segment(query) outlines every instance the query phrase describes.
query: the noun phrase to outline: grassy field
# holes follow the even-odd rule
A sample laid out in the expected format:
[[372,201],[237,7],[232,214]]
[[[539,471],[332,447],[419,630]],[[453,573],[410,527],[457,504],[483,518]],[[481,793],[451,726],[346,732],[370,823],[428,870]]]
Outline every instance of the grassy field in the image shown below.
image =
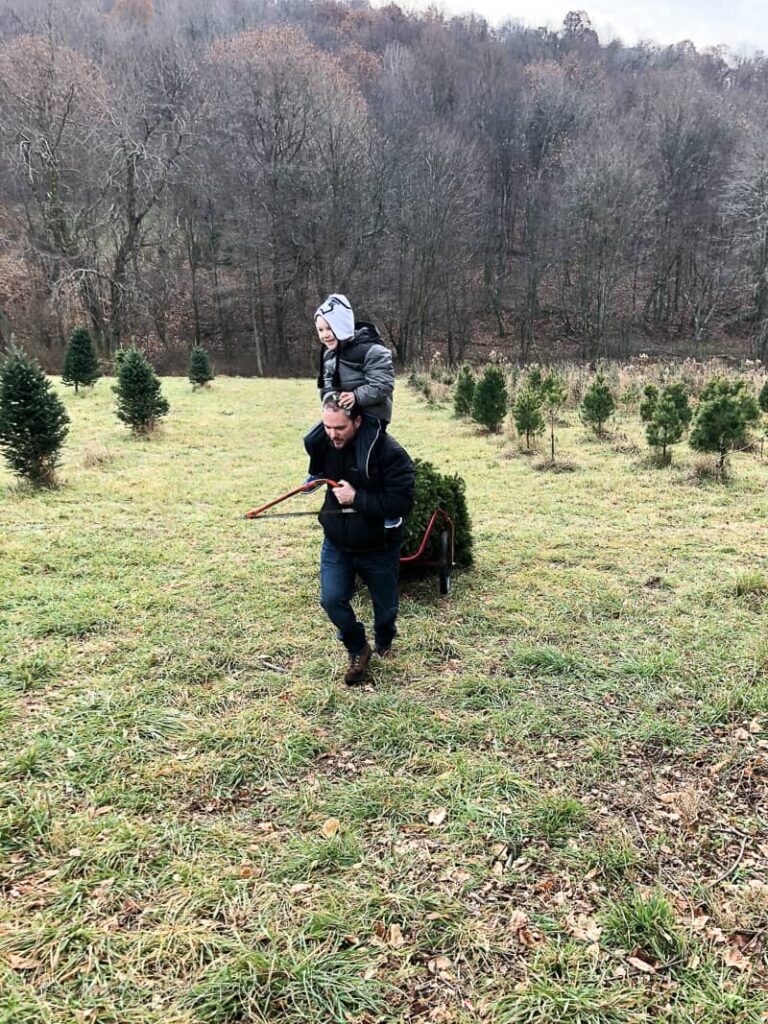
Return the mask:
[[312,382],[221,379],[201,393],[177,379],[163,381],[172,408],[165,427],[151,440],[133,439],[114,417],[108,380],[84,396],[63,395],[73,422],[57,492],[31,494],[0,469],[0,1020],[5,1024],[235,1024],[239,1022],[457,1022],[607,1024],[656,1020],[710,1024],[768,1021],[768,718],[768,465],[752,453],[736,456],[729,486],[696,479],[684,444],[668,470],[650,467],[636,420],[620,418],[605,441],[590,439],[572,411],[558,435],[573,472],[544,472],[506,435],[487,437],[399,387],[393,433],[415,455],[465,477],[475,533],[477,567],[458,577],[447,600],[428,579],[405,587],[397,656],[375,667],[373,688],[349,693],[338,681],[345,659],[317,602],[320,531],[312,519],[247,523],[240,514],[303,479],[300,437],[316,412]]

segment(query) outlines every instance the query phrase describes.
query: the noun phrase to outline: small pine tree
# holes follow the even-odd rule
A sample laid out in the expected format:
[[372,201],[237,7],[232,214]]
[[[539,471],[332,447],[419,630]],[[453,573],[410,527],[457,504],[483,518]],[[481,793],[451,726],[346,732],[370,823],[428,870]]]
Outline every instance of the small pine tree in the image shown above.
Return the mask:
[[695,451],[718,453],[718,474],[722,479],[726,466],[728,452],[746,445],[748,429],[759,421],[760,411],[756,398],[743,381],[731,381],[715,377],[703,389],[693,422],[689,443]]
[[759,394],[758,401],[759,407],[764,413],[768,413],[768,381],[766,381]]
[[647,384],[643,390],[643,398],[640,403],[639,412],[641,421],[647,423],[652,420],[654,412],[659,396],[659,389],[653,384]]
[[474,374],[469,365],[465,364],[458,371],[454,393],[454,413],[457,418],[465,418],[471,415],[473,399],[476,385]]
[[119,376],[120,369],[122,365],[128,350],[120,346],[113,354],[113,366],[115,377]]
[[60,450],[68,432],[69,419],[64,406],[41,367],[21,350],[12,347],[0,364],[0,447],[8,464],[15,474],[28,480],[35,486],[54,487],[56,482],[55,469],[60,459]]
[[663,393],[669,396],[674,403],[680,420],[683,426],[684,431],[689,428],[693,414],[693,411],[690,406],[688,393],[684,385],[680,380],[667,385],[664,389]]
[[604,424],[615,411],[615,400],[608,384],[602,374],[598,373],[585,394],[580,407],[582,420],[592,426],[598,436],[602,436]]
[[671,460],[671,456],[667,454],[669,446],[678,442],[686,430],[675,397],[666,387],[655,405],[652,417],[646,428],[646,436],[650,447],[661,448],[661,461],[665,466]]
[[472,406],[472,418],[490,431],[497,432],[500,428],[506,415],[508,398],[506,384],[503,372],[497,366],[488,366],[475,387]]
[[92,342],[90,333],[87,328],[81,326],[73,329],[65,356],[62,374],[62,383],[68,386],[74,386],[76,394],[80,386],[92,386],[101,375],[99,370],[97,358]]
[[211,365],[209,355],[206,349],[199,345],[195,345],[192,350],[190,357],[189,370],[189,379],[194,387],[200,387],[207,386],[209,382],[213,380],[214,376]]
[[565,403],[568,396],[568,390],[566,384],[558,375],[551,373],[545,379],[542,384],[543,406],[550,424],[550,451],[552,465],[555,461],[555,420],[558,412]]
[[542,433],[545,428],[545,422],[542,412],[542,400],[541,393],[525,386],[518,395],[512,407],[512,414],[518,433],[526,435],[526,446],[529,450],[531,446],[531,437]]
[[543,374],[541,368],[537,366],[533,366],[528,372],[526,378],[526,387],[535,393],[539,393],[542,391],[544,380]]
[[134,433],[147,433],[152,431],[160,418],[166,415],[169,410],[169,402],[161,395],[161,384],[149,362],[134,346],[125,351],[120,366],[117,383],[114,389],[119,397],[116,414],[120,420],[130,426]]

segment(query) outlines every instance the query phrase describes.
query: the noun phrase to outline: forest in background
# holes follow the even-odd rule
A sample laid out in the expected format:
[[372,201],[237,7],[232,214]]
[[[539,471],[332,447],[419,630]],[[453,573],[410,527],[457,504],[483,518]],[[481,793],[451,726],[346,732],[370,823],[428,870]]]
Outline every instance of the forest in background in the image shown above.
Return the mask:
[[307,372],[315,362],[311,312],[329,290],[348,293],[359,316],[372,318],[405,366],[427,360],[437,351],[452,364],[490,349],[514,361],[591,360],[632,355],[768,357],[768,58],[738,58],[723,47],[699,52],[689,41],[670,46],[600,44],[585,11],[572,11],[559,31],[488,25],[483,19],[321,0],[0,0],[0,341],[14,337],[56,372],[73,325],[87,323],[104,361],[130,341],[144,346],[165,373],[183,368],[195,342],[210,348],[219,370],[258,375]]

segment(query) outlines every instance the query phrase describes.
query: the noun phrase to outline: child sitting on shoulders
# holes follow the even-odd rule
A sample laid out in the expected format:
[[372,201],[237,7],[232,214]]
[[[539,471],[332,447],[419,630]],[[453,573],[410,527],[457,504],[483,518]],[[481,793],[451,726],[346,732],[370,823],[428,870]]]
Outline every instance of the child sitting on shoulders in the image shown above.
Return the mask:
[[[368,322],[355,322],[352,308],[345,295],[331,294],[315,311],[315,325],[321,346],[319,371],[317,381],[322,403],[328,395],[334,394],[340,407],[350,411],[356,405],[363,410],[363,422],[356,438],[359,466],[367,466],[367,456],[379,436],[385,432],[392,416],[392,396],[395,380],[391,353],[384,345],[376,327]],[[319,438],[324,438],[324,428],[321,421],[304,438],[305,447],[310,455],[309,478],[320,475],[320,468],[311,457]]]

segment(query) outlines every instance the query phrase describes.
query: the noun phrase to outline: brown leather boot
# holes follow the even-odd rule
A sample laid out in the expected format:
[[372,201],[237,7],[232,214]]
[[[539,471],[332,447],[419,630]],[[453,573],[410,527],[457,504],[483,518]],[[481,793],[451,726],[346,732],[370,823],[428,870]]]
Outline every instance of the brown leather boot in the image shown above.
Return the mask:
[[367,678],[368,668],[372,653],[370,645],[366,644],[362,651],[357,654],[349,654],[349,660],[348,669],[344,677],[344,683],[349,686],[354,686],[363,684]]

